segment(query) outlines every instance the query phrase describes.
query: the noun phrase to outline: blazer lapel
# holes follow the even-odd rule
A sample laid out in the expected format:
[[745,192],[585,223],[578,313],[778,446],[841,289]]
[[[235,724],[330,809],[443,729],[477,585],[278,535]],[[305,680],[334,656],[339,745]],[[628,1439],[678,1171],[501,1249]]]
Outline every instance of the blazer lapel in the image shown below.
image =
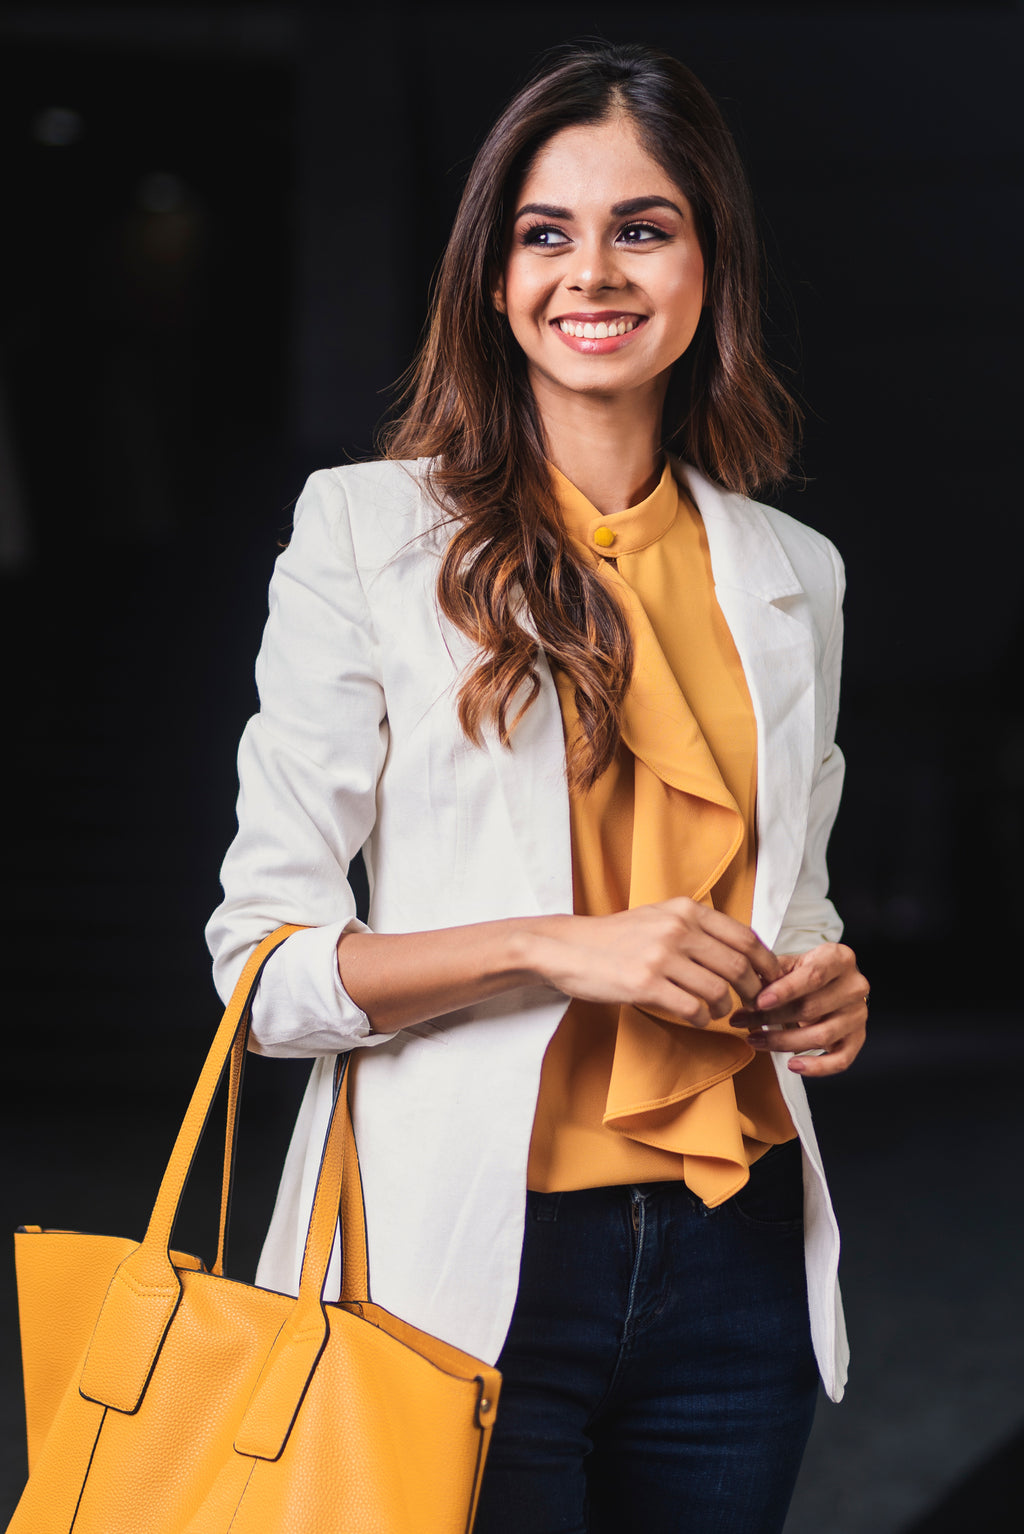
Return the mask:
[[564,734],[557,690],[544,652],[539,650],[537,666],[541,689],[513,732],[511,747],[503,746],[491,725],[484,732],[524,870],[538,902],[538,910],[545,914],[571,913],[573,909],[572,861]]
[[751,924],[769,947],[775,942],[799,875],[814,771],[815,658],[811,631],[781,605],[804,592],[779,539],[761,510],[741,497],[722,491],[691,467],[680,465],[681,473],[701,513],[707,533],[718,602],[731,631],[747,681],[756,720],[758,744],[757,805],[758,854]]

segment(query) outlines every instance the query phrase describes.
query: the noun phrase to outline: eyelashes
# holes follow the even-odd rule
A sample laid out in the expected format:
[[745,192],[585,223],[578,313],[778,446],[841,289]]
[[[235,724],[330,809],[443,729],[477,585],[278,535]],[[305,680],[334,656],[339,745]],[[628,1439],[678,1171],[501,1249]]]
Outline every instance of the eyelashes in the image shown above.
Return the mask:
[[[554,225],[539,221],[525,225],[518,233],[516,242],[522,246],[552,251],[567,247],[571,242],[563,230]],[[635,247],[663,242],[670,238],[667,232],[655,224],[640,220],[634,220],[622,225],[615,237],[615,242]]]
[[548,224],[538,222],[529,224],[520,229],[518,236],[518,244],[525,246],[532,246],[542,248],[557,248],[568,243],[562,231]]
[[666,241],[669,237],[668,233],[659,226],[643,221],[633,221],[623,227],[619,235],[619,239],[628,234],[642,234],[644,238],[636,240],[630,240],[626,243],[637,244],[656,243]]

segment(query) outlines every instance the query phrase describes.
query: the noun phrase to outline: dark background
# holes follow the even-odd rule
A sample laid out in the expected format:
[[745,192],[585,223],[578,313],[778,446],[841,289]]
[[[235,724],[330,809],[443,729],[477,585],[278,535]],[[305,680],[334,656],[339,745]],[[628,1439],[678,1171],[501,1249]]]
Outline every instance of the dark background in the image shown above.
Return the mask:
[[[159,1170],[217,1015],[202,933],[233,824],[235,740],[256,699],[251,679],[272,563],[306,473],[370,451],[374,428],[415,345],[429,285],[472,153],[499,107],[545,46],[593,34],[665,46],[693,67],[721,102],[749,166],[766,236],[769,332],[808,409],[802,476],[781,503],[840,544],[851,581],[841,738],[849,760],[848,789],[832,852],[834,895],[875,990],[873,1048],[848,1078],[813,1091],[848,1241],[845,1274],[856,1361],[847,1404],[821,1412],[788,1529],[794,1534],[1010,1528],[1009,1469],[1021,1428],[1016,1080],[1023,1057],[1015,968],[1022,914],[1024,719],[1019,681],[1024,543],[1018,479],[1022,146],[1020,5],[401,5],[382,0],[367,9],[311,4],[0,6],[0,590],[5,718],[5,1220],[140,1234]],[[304,1067],[252,1062],[241,1260],[251,1263]],[[0,1513],[12,1505],[24,1473],[13,1290],[4,1264]],[[207,1172],[183,1244],[208,1248]]]

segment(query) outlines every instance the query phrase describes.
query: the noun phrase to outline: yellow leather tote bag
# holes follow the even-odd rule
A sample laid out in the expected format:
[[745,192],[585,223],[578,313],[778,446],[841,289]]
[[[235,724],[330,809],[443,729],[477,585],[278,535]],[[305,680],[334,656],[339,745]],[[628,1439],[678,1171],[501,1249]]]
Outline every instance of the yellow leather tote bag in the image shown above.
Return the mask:
[[[501,1379],[496,1370],[395,1317],[369,1301],[362,1196],[343,1068],[308,1229],[297,1299],[231,1280],[222,1271],[241,1073],[252,997],[263,964],[295,928],[283,927],[262,942],[247,964],[217,1033],[178,1134],[143,1241],[24,1227],[15,1237],[31,1473],[8,1534],[381,1534],[470,1534]],[[187,1175],[225,1066],[229,1067],[229,1102],[218,1255],[212,1270],[169,1247]],[[321,1298],[341,1206],[344,1281],[337,1304]]]

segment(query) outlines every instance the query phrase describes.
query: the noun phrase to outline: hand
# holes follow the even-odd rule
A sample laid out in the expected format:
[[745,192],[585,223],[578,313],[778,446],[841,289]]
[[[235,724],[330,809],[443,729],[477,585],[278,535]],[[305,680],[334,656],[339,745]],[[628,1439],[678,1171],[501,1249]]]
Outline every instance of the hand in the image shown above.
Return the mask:
[[823,1049],[821,1056],[794,1058],[788,1062],[788,1069],[811,1078],[838,1074],[850,1066],[865,1042],[869,985],[858,969],[854,952],[844,944],[823,944],[801,955],[779,955],[783,977],[773,981],[759,994],[754,1007],[734,1014],[730,1025],[750,1030],[748,1040],[757,1051],[778,1052]]
[[752,1007],[768,982],[777,982],[785,975],[783,965],[746,925],[684,896],[603,917],[568,916],[544,918],[534,928],[537,945],[532,966],[539,979],[568,995],[583,1000],[631,1004],[698,1027],[706,1027],[713,1017],[726,1016],[735,1004],[730,986]]

